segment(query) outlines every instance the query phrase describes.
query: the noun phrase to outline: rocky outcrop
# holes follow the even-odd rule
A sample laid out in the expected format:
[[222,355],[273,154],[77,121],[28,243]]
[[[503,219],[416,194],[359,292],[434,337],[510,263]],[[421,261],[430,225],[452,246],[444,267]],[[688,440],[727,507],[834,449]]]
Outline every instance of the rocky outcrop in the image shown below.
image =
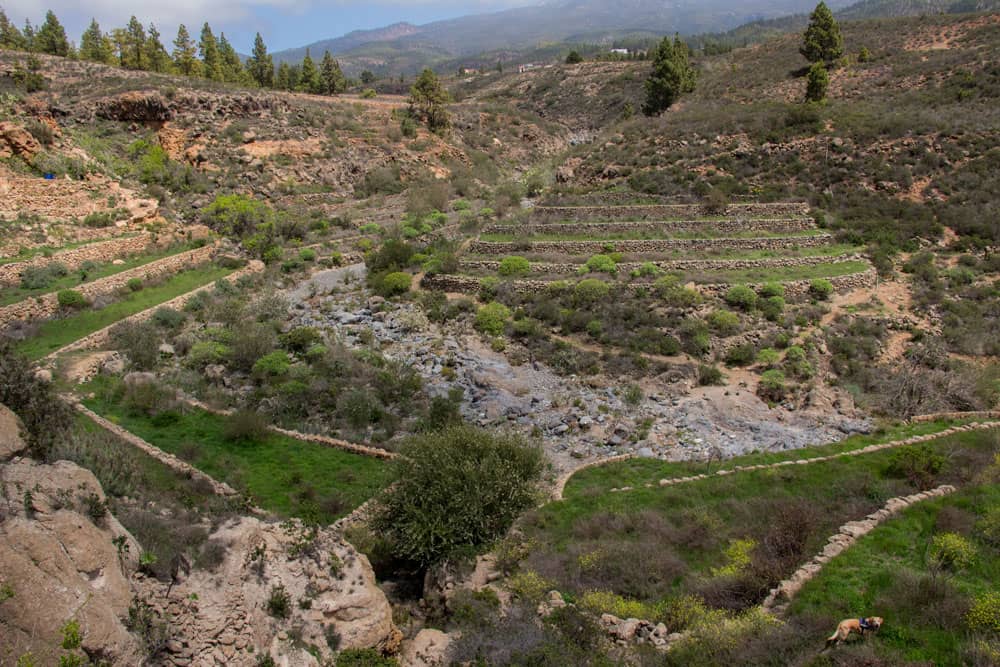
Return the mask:
[[130,91],[113,97],[102,99],[96,103],[95,113],[98,117],[108,120],[132,122],[162,122],[171,120],[175,115],[165,99],[157,92]]
[[27,447],[21,435],[22,431],[22,426],[18,416],[0,403],[0,461],[6,461],[25,451]]
[[196,570],[174,587],[152,579],[136,580],[139,589],[158,615],[168,621],[172,635],[162,662],[175,665],[255,665],[259,656],[270,654],[278,664],[312,666],[322,663],[303,649],[306,645],[314,646],[323,661],[331,658],[331,645],[341,648],[375,648],[390,654],[398,649],[402,633],[393,625],[391,608],[383,592],[377,587],[369,561],[331,529],[311,530],[294,521],[279,524],[243,517],[222,525],[209,539],[225,547],[221,562],[211,570]]
[[[112,665],[133,665],[141,663],[138,644],[122,623],[134,595],[126,573],[134,569],[139,545],[106,509],[104,492],[92,473],[66,460],[48,465],[21,459],[0,466],[0,584],[13,594],[0,605],[0,663],[13,665],[19,656],[30,651],[38,664],[57,664],[64,625],[71,620],[77,620],[82,638],[82,650],[92,657],[108,661]],[[112,541],[121,538],[128,551],[120,551]]]
[[30,159],[41,150],[41,146],[31,133],[15,123],[9,122],[0,122],[0,158],[20,157],[26,159]]
[[416,636],[405,644],[400,657],[401,667],[443,667],[448,664],[447,653],[453,638],[438,629],[426,628],[419,631]]

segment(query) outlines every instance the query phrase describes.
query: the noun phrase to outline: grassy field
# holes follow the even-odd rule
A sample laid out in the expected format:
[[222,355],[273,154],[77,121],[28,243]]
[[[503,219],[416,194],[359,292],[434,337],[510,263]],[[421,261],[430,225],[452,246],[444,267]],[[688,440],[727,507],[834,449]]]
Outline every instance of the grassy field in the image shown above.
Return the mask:
[[820,229],[807,230],[783,232],[756,231],[752,232],[714,232],[710,230],[684,231],[670,232],[666,230],[655,230],[615,233],[571,234],[548,233],[544,234],[494,233],[480,235],[480,241],[511,242],[520,240],[531,241],[598,241],[609,240],[706,239],[736,238],[741,239],[811,237],[827,233]]
[[[586,471],[604,479],[582,479],[571,486],[565,500],[551,503],[524,518],[522,526],[530,552],[521,567],[535,572],[553,587],[577,597],[596,589],[651,605],[684,593],[699,596],[711,607],[738,611],[760,603],[768,589],[814,554],[845,520],[861,518],[883,505],[888,498],[916,492],[915,481],[891,467],[900,450],[894,449],[808,465],[747,472],[668,487],[642,488],[620,493],[604,493],[608,485],[621,485],[625,479],[609,480],[610,470]],[[995,431],[958,434],[931,441],[927,449],[944,457],[941,471],[924,480],[928,486],[949,483],[961,484],[975,477],[996,455],[998,444]]]
[[[728,250],[724,249],[701,251],[694,257],[690,251],[679,250],[656,253],[622,253],[622,262],[669,261],[676,260],[754,260],[799,257],[833,257],[854,253],[860,253],[864,251],[863,247],[846,244],[833,244],[824,246],[791,248],[776,250]],[[511,253],[525,258],[532,262],[585,263],[588,257],[581,255],[565,255],[554,253],[544,253],[528,251],[515,251]],[[463,260],[498,261],[498,256],[469,253],[461,255]]]
[[[1000,484],[988,483],[970,487],[950,496],[919,504],[878,528],[828,564],[822,572],[805,586],[790,607],[790,618],[828,617],[832,628],[837,620],[869,613],[884,616],[886,624],[877,636],[878,653],[886,655],[893,663],[948,665],[997,663],[971,661],[965,653],[976,636],[967,626],[964,612],[977,596],[996,591],[1000,576],[1000,550],[982,540],[974,526],[990,512],[1000,511]],[[976,559],[968,566],[936,574],[930,572],[928,555],[934,535],[943,532],[958,532],[975,545]]]
[[260,506],[282,516],[292,516],[328,523],[348,513],[374,495],[388,480],[389,468],[383,461],[275,434],[269,434],[253,442],[235,441],[226,437],[226,418],[201,410],[169,411],[152,417],[135,414],[98,391],[98,397],[84,402],[88,407],[162,449],[185,459],[200,470],[241,490]]
[[732,469],[737,466],[747,466],[818,457],[858,450],[870,445],[905,439],[914,436],[938,433],[961,422],[937,421],[932,422],[896,425],[878,429],[873,434],[852,436],[838,442],[796,450],[754,453],[713,463],[695,462],[665,462],[652,459],[633,459],[585,469],[572,476],[566,486],[564,493],[566,498],[583,497],[625,486],[641,486],[647,483],[656,484],[660,479],[683,477]]
[[681,278],[682,282],[693,281],[697,283],[753,283],[782,282],[828,278],[863,272],[870,268],[870,264],[864,261],[850,261],[846,262],[831,262],[805,266],[783,267],[767,267],[730,271],[685,272]]
[[86,273],[85,277],[79,270],[70,272],[65,276],[54,281],[44,288],[30,289],[16,287],[0,290],[0,306],[12,304],[26,299],[61,290],[74,288],[79,285],[91,282],[151,263],[192,249],[191,245],[184,245],[171,248],[165,251],[135,255],[124,259],[124,264],[116,265],[111,262],[98,265],[95,269]]
[[209,265],[176,274],[161,284],[132,293],[100,310],[87,309],[62,318],[49,320],[41,324],[35,335],[18,344],[18,351],[33,359],[38,359],[87,335],[112,324],[126,317],[157,305],[229,275],[233,270]]

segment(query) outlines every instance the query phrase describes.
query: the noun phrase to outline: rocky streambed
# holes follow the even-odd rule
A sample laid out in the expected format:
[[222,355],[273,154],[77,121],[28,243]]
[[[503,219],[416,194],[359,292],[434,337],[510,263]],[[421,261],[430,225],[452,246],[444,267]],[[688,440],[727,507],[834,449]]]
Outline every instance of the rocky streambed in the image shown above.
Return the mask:
[[732,456],[757,451],[779,451],[836,441],[853,433],[869,431],[872,424],[846,408],[843,413],[833,408],[798,410],[768,406],[751,391],[723,387],[695,388],[683,382],[647,381],[642,399],[629,405],[624,399],[625,386],[604,379],[561,376],[540,362],[512,363],[506,353],[493,351],[467,324],[439,326],[429,322],[416,304],[389,302],[372,295],[363,287],[363,267],[355,266],[317,273],[310,281],[289,292],[293,324],[327,329],[351,349],[377,344],[386,357],[409,364],[420,373],[430,394],[441,395],[460,390],[464,417],[483,426],[516,428],[539,437],[559,473],[566,472],[595,459],[630,454],[667,460],[694,460]]

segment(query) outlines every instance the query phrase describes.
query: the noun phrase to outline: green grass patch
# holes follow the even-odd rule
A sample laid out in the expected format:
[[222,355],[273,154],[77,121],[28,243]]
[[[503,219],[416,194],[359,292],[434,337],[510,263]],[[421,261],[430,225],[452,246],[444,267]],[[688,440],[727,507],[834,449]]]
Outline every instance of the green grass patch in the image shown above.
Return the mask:
[[272,433],[250,442],[229,440],[225,435],[226,418],[197,409],[162,413],[153,417],[137,416],[98,392],[98,397],[84,402],[88,407],[163,450],[184,458],[199,470],[242,491],[260,506],[279,515],[329,523],[347,514],[370,498],[388,482],[389,466],[380,460]]
[[52,282],[44,288],[32,289],[26,289],[19,287],[4,289],[0,294],[0,306],[6,306],[30,298],[65,289],[69,289],[132,269],[193,249],[189,244],[158,252],[138,254],[124,259],[124,264],[116,265],[111,262],[101,264],[84,275],[80,270],[70,271],[67,275]]
[[[1000,511],[1000,485],[993,483],[961,489],[953,495],[920,503],[879,527],[829,563],[819,575],[805,585],[790,607],[791,618],[805,615],[828,616],[832,622],[870,612],[885,617],[886,624],[877,636],[880,652],[889,651],[897,662],[943,665],[973,664],[962,660],[963,651],[969,640],[969,630],[961,612],[979,595],[995,590],[1000,579],[1000,550],[978,539],[973,521],[980,520],[989,511]],[[976,546],[976,559],[970,566],[934,575],[930,574],[929,557],[933,537],[943,532],[959,532]],[[968,517],[966,531],[955,525],[956,517]]]
[[854,451],[873,444],[878,444],[900,440],[915,436],[938,433],[952,426],[968,422],[937,421],[931,422],[893,425],[881,428],[870,434],[850,436],[839,442],[793,450],[753,453],[713,463],[699,462],[665,462],[652,459],[633,459],[585,469],[573,475],[567,484],[563,496],[569,498],[583,497],[626,486],[640,487],[648,483],[656,484],[661,479],[665,479],[715,473],[719,470],[730,470],[738,466],[748,466],[819,457]]
[[208,265],[177,274],[161,284],[129,294],[122,299],[100,310],[86,310],[63,318],[48,320],[40,326],[36,335],[18,344],[17,350],[32,359],[39,359],[87,335],[112,324],[124,318],[157,305],[229,275],[234,270]]
[[866,261],[848,261],[846,262],[833,262],[804,266],[782,267],[765,267],[730,271],[692,272],[684,275],[682,282],[693,281],[699,283],[749,283],[782,282],[828,278],[863,272],[871,267]]

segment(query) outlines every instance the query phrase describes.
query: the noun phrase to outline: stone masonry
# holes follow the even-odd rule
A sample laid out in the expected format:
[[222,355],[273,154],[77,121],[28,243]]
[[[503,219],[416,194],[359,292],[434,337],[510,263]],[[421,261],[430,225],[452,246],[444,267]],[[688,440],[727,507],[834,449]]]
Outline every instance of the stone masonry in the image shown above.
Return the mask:
[[526,251],[569,254],[573,255],[598,253],[612,251],[627,253],[654,253],[678,250],[691,251],[734,250],[780,250],[792,248],[822,247],[832,243],[834,237],[824,233],[812,236],[775,237],[765,238],[719,238],[636,240],[580,241],[500,242],[475,241],[468,246],[468,253],[483,255],[506,255]]

